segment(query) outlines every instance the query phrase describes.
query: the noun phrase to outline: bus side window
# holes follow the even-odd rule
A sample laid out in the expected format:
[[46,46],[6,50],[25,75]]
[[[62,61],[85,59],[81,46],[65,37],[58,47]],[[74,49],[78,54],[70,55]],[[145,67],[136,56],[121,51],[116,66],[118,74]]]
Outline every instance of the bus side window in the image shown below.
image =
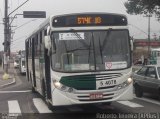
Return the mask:
[[37,35],[38,44],[37,45],[37,54],[39,58],[40,55],[40,47],[41,43],[40,38],[40,31]]
[[40,44],[42,44],[42,32],[41,30],[39,36],[40,34]]
[[47,29],[45,29],[44,32],[44,36],[47,36]]
[[41,41],[42,43],[41,48],[42,46],[41,51],[42,54],[40,55],[44,55],[44,45],[43,44],[44,42],[45,30],[43,29],[40,34],[42,35],[40,35],[41,37]]
[[31,41],[31,37],[29,40],[29,57],[31,57],[31,51],[32,53],[31,49],[32,50],[31,46],[32,48]]
[[35,39],[35,57],[39,56],[38,55],[38,34],[36,34]]

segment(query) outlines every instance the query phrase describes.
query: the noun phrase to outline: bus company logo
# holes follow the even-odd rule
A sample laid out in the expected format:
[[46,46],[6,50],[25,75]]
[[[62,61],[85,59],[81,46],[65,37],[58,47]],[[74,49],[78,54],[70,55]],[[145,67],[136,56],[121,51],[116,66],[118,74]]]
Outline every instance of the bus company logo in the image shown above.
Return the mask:
[[112,62],[105,62],[105,67],[109,69],[111,69],[112,65]]

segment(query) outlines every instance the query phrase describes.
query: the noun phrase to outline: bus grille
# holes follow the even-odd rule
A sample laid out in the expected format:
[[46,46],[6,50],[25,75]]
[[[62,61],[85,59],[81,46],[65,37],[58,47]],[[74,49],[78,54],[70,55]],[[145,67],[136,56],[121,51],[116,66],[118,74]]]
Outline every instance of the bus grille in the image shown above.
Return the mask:
[[120,73],[108,73],[110,74],[97,75],[96,76],[96,80],[105,80],[117,78],[122,76],[122,74]]
[[[105,74],[100,74],[84,75],[69,76],[63,77],[61,78],[60,83],[69,87],[71,87],[77,90],[97,90],[96,87],[96,81],[103,80],[107,80],[121,77],[123,75],[120,73],[109,73]],[[117,86],[110,86],[112,87],[107,87],[99,88],[99,90],[104,89],[112,89]]]

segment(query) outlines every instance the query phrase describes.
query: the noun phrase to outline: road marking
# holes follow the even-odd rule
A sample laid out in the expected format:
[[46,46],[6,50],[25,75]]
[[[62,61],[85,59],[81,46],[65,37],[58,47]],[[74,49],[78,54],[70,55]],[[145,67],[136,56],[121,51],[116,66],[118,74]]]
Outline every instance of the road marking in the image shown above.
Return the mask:
[[135,108],[138,107],[145,107],[139,104],[128,101],[117,101],[118,103],[131,107]]
[[52,111],[48,109],[47,105],[46,105],[42,99],[38,98],[35,98],[34,97],[33,102],[35,106],[39,112],[40,113],[52,113]]
[[31,92],[31,90],[25,90],[21,91],[0,91],[0,93],[22,93]]
[[[16,114],[20,115],[21,113],[20,107],[18,101],[16,100],[11,100],[13,101],[8,101],[9,114],[10,114],[13,115],[11,114]],[[14,115],[14,116],[15,116],[16,115]]]
[[152,99],[148,99],[143,97],[141,98],[135,97],[133,98],[141,100],[151,103],[158,105],[160,105],[160,102]]

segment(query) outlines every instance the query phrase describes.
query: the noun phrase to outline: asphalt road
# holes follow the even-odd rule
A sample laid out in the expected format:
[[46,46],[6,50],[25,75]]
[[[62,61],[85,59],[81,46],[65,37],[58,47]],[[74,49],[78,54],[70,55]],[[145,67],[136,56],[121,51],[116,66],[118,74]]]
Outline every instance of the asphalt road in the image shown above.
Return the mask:
[[160,102],[156,96],[145,94],[143,98],[136,98],[136,96],[133,100],[129,101],[123,101],[113,102],[110,106],[98,104],[98,105],[69,106],[65,107],[54,108],[53,110],[49,110],[47,106],[43,100],[41,98],[39,94],[31,92],[31,87],[26,78],[25,75],[20,75],[17,69],[16,74],[16,84],[0,89],[0,118],[5,119],[9,119],[10,117],[26,119],[51,119],[49,118],[56,119],[73,119],[90,119],[88,118],[95,119],[116,119],[114,118],[125,119],[129,118],[132,119],[138,119],[136,118],[143,119],[155,119],[160,118]]

